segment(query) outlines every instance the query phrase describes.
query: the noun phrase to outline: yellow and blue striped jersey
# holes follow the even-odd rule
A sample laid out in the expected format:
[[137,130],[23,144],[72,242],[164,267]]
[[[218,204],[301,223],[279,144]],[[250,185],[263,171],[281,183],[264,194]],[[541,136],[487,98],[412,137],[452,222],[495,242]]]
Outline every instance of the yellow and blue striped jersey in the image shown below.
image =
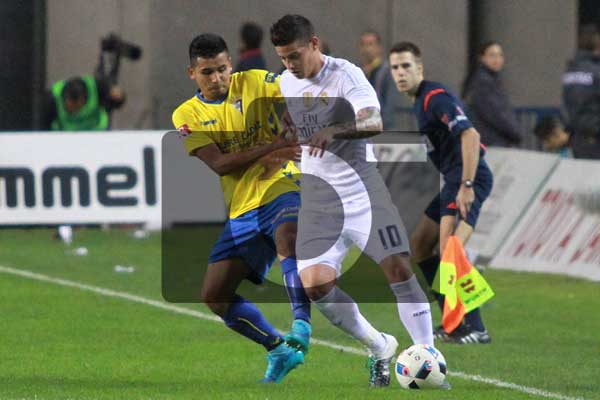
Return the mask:
[[[191,156],[196,149],[215,143],[223,153],[241,152],[257,146],[272,142],[274,136],[280,133],[281,129],[274,105],[284,102],[279,89],[279,75],[262,70],[249,70],[231,75],[231,84],[226,99],[214,101],[205,100],[200,93],[183,103],[173,112],[172,119],[174,126],[178,129],[185,125],[192,133],[184,139],[184,145]],[[291,161],[272,174],[259,160],[247,168],[238,170],[221,177],[221,184],[230,218],[234,218],[246,212],[270,202],[283,193],[299,190],[298,171]]]

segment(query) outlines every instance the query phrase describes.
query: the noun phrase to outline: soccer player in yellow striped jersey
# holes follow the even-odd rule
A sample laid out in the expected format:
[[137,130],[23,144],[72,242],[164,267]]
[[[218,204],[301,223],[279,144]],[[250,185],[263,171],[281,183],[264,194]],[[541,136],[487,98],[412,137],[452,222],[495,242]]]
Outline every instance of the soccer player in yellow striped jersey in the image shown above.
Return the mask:
[[[281,127],[275,111],[275,104],[283,104],[279,88],[279,79],[276,74],[261,70],[253,70],[232,74],[231,61],[226,43],[220,36],[212,34],[200,34],[189,45],[190,64],[187,74],[198,86],[198,92],[175,110],[172,117],[175,127],[185,136],[184,144],[189,154],[198,157],[220,176],[229,216],[219,240],[212,248],[202,286],[202,298],[212,311],[223,319],[227,327],[263,346],[268,352],[268,365],[263,382],[280,382],[288,372],[304,361],[304,354],[308,349],[311,331],[310,318],[310,304],[298,276],[295,253],[295,240],[298,210],[300,205],[298,171],[291,160],[300,152],[296,137],[287,138]],[[257,306],[235,292],[245,278],[257,284],[262,283],[276,256],[279,257],[294,316],[291,332],[284,337],[266,321]]]
[[[272,102],[283,101],[279,89],[279,78],[277,74],[261,70],[250,70],[242,73],[235,73],[230,76],[230,84],[224,97],[210,100],[204,96],[209,96],[199,90],[196,95],[177,108],[173,114],[173,123],[178,128],[185,126],[193,132],[185,138],[184,144],[190,155],[196,155],[196,150],[215,143],[221,153],[230,154],[232,158],[249,150],[266,155],[276,148],[289,146],[294,144],[276,136],[280,133],[280,125]],[[219,164],[213,168],[221,177],[221,183],[228,208],[230,218],[235,218],[251,210],[270,202],[283,193],[299,191],[296,176],[292,179],[280,179],[284,176],[291,177],[299,172],[291,161],[281,168],[282,163],[277,163],[277,171],[268,171],[267,162],[255,162],[259,158],[251,152],[247,158],[254,159],[248,162],[244,159],[229,168],[222,168]],[[270,146],[260,146],[260,144],[270,144]],[[200,72],[200,78],[205,76]]]

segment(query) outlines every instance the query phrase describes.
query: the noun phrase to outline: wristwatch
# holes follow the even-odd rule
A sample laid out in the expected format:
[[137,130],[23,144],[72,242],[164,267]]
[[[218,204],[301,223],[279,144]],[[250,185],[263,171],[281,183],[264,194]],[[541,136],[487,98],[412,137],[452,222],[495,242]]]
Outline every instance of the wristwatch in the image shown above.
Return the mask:
[[472,188],[473,186],[473,181],[468,179],[462,181],[462,185],[463,185],[467,188]]

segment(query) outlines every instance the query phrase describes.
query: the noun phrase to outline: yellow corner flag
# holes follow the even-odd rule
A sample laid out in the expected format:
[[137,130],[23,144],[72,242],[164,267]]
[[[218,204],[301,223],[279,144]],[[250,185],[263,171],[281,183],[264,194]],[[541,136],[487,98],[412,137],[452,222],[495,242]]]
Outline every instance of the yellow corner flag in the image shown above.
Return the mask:
[[479,307],[494,296],[493,290],[481,275],[478,270],[471,265],[460,241],[456,236],[451,236],[444,250],[439,270],[433,288],[439,288],[438,292],[444,295],[445,299],[442,320],[442,326],[448,334],[460,325],[465,314]]

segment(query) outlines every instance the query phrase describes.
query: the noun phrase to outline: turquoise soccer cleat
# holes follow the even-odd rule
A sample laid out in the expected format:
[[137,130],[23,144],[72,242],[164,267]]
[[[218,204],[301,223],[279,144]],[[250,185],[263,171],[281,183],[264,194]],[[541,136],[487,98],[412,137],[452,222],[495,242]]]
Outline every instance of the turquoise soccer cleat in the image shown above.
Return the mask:
[[304,354],[296,349],[291,347],[285,343],[283,343],[269,352],[267,357],[268,363],[267,369],[265,373],[265,377],[260,381],[263,383],[280,383],[288,373],[299,365],[304,363]]
[[291,331],[284,338],[286,343],[290,346],[299,350],[305,354],[307,354],[309,349],[309,344],[312,331],[311,324],[301,319],[297,319],[293,322]]

